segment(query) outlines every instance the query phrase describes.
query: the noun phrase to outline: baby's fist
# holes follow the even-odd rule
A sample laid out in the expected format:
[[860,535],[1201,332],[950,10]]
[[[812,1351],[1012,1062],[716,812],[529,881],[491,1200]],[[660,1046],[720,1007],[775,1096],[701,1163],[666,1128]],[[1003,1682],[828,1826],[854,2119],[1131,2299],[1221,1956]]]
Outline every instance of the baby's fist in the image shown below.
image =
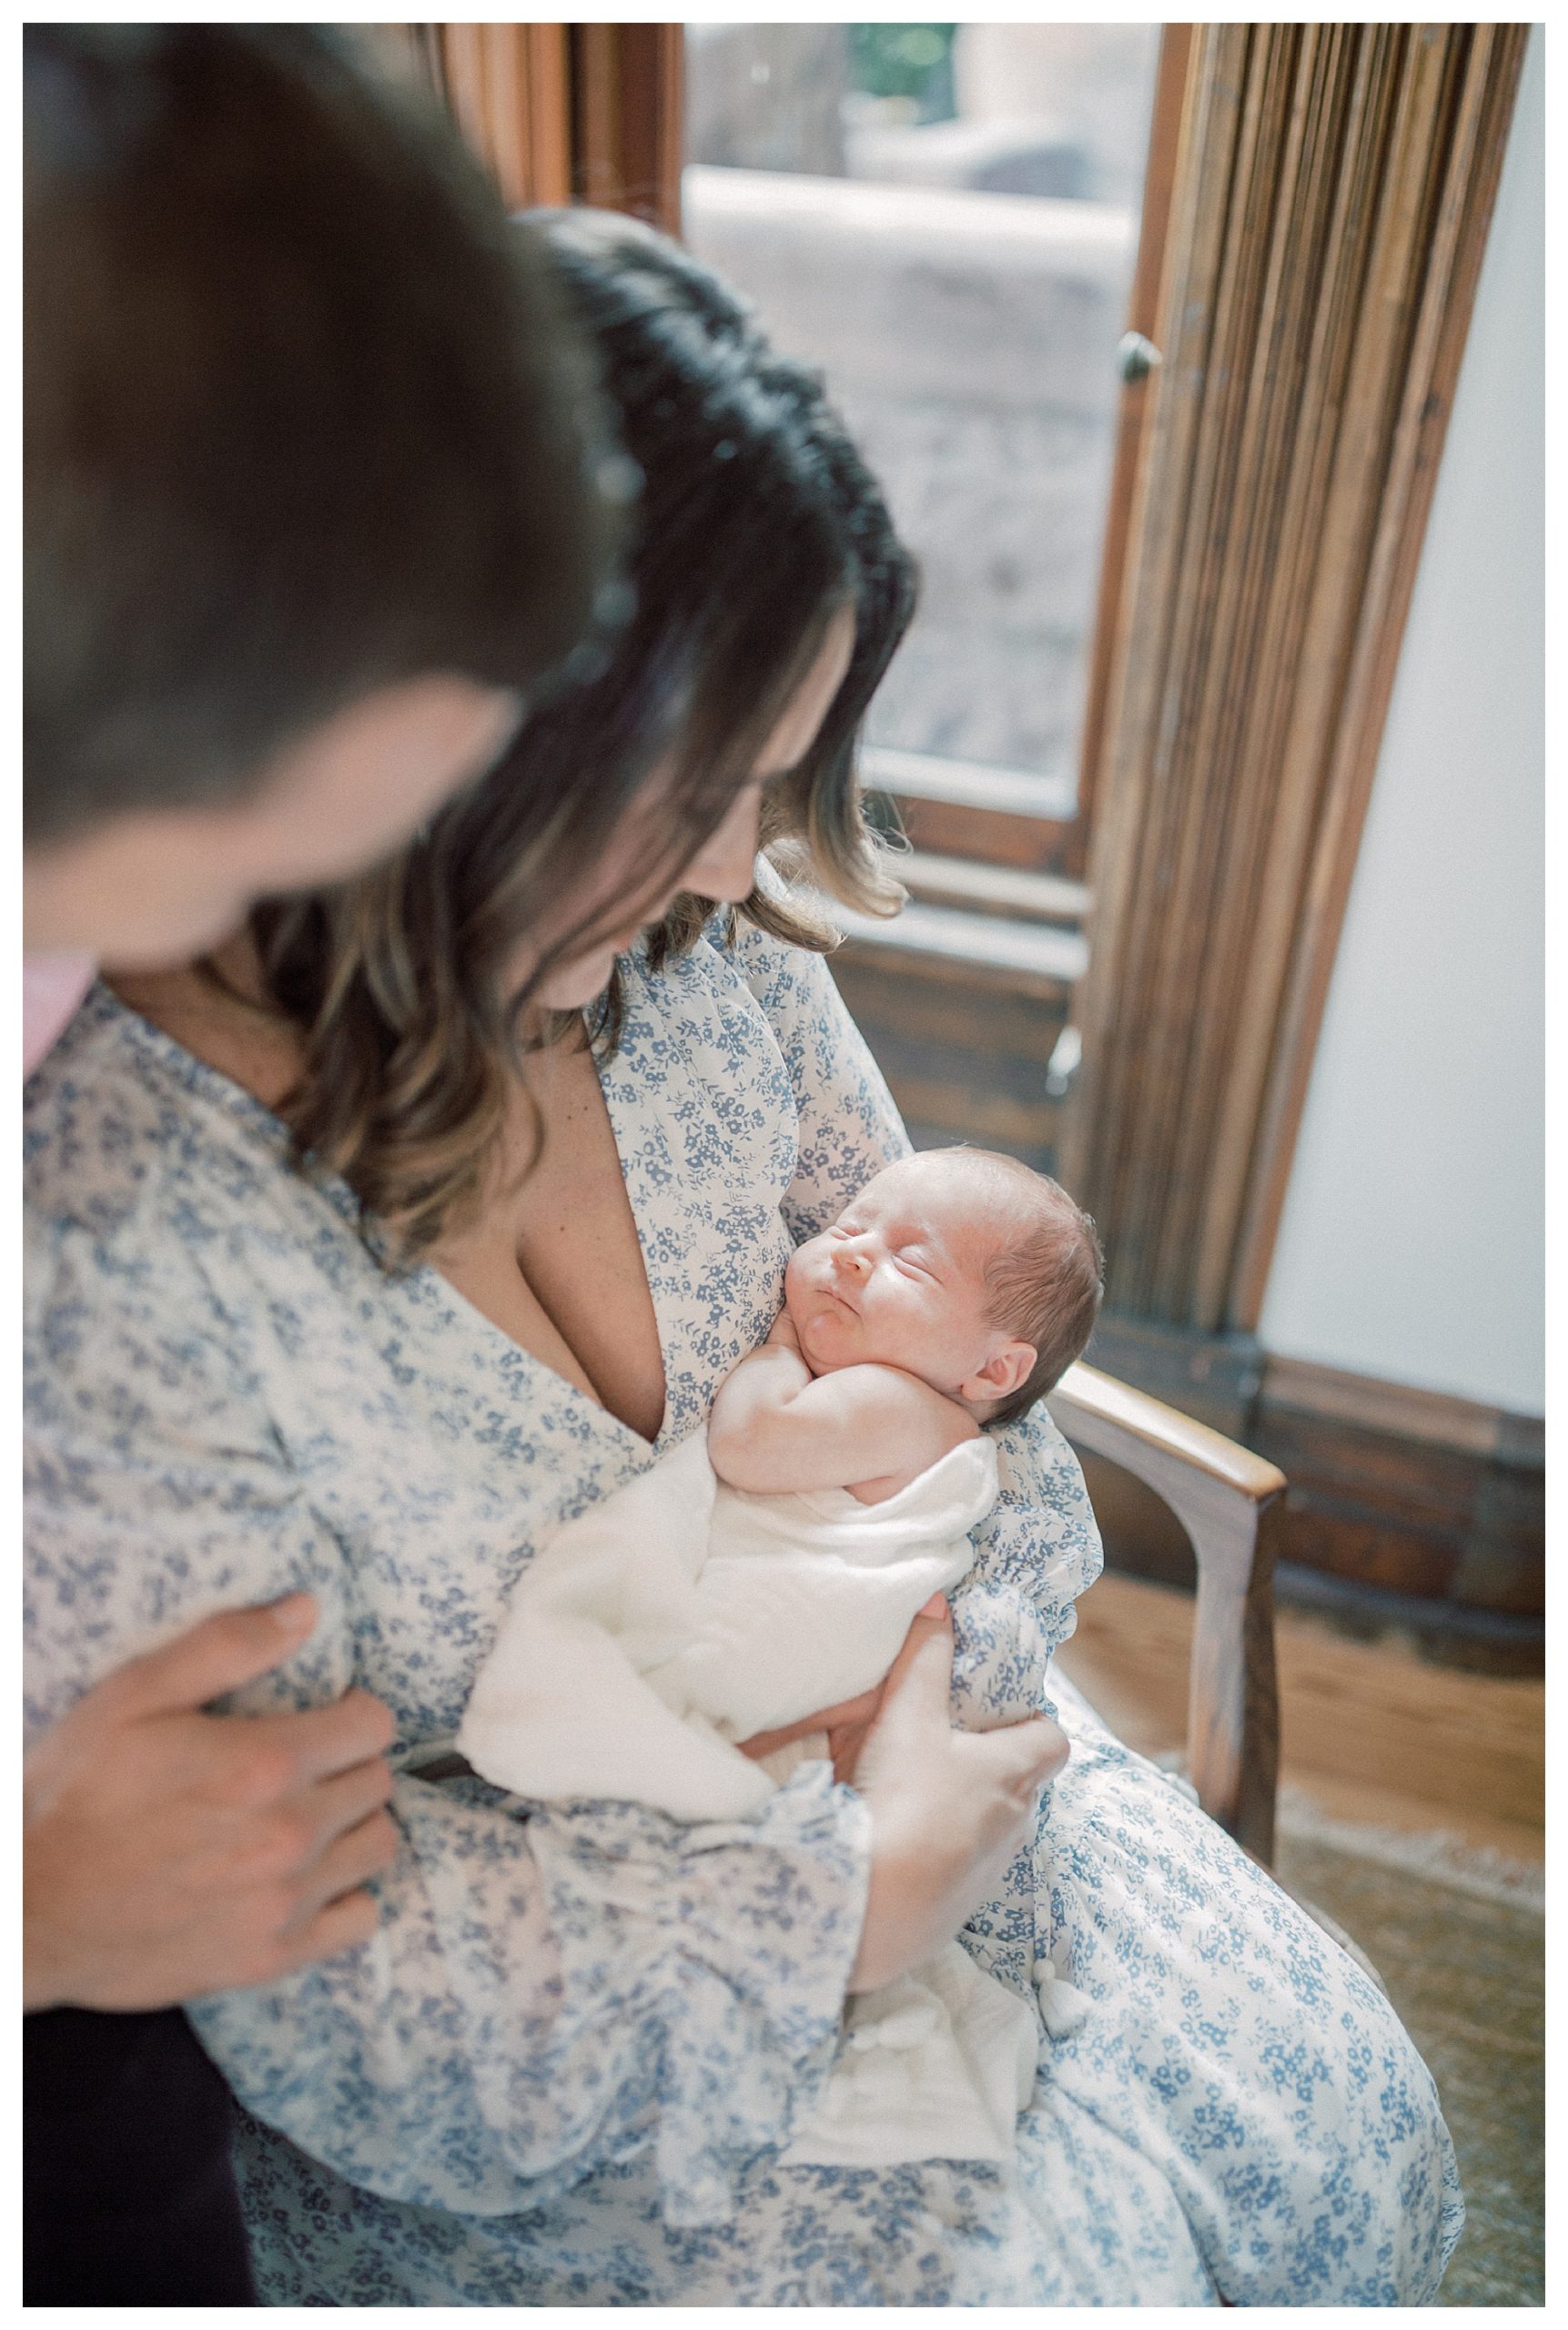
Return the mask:
[[784,1348],[799,1355],[801,1349],[799,1339],[787,1308],[781,1310],[766,1339],[766,1344]]

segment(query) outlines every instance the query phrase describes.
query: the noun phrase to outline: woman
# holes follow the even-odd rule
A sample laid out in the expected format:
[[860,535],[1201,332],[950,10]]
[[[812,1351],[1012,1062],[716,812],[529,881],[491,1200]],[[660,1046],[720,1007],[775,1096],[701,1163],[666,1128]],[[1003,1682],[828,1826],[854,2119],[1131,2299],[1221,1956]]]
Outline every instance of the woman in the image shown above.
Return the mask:
[[[47,1721],[105,1669],[215,1603],[309,1585],[325,1617],[286,1688],[302,1705],[360,1680],[393,1706],[410,1758],[450,1737],[516,1577],[546,1532],[701,1424],[717,1383],[773,1320],[785,1256],[905,1140],[884,1087],[836,1001],[802,907],[753,863],[759,830],[858,903],[887,902],[849,765],[855,728],[908,618],[909,574],[874,488],[806,376],[775,360],[711,277],[645,231],[579,215],[551,228],[561,275],[595,334],[645,484],[635,612],[598,676],[531,719],[507,763],[379,877],[257,920],[218,967],[96,995],[34,1095],[32,1714]],[[1432,2295],[1460,2222],[1451,2152],[1428,2077],[1379,1993],[1212,1825],[1060,1692],[1075,1753],[1003,1878],[1019,1798],[1058,1761],[1040,1722],[1047,1666],[1098,1557],[1077,1464],[1042,1414],[1000,1434],[1004,1494],[956,1601],[957,1706],[986,1737],[947,1732],[944,1642],[919,1630],[868,1734],[854,1794],[807,1765],[749,1826],[687,1831],[624,1804],[511,1810],[477,1780],[405,1779],[396,1807],[406,1841],[369,1949],[197,2011],[202,2033],[249,2112],[240,2155],[264,2295],[279,2303],[1417,2303]],[[859,2173],[771,2165],[818,2089],[845,1991],[922,1956],[989,1892],[966,1930],[982,1960],[1023,1985],[1046,1953],[1095,2001],[1081,2032],[1047,2051],[1012,2170],[947,2163]],[[142,1528],[145,1566],[109,1556]],[[744,902],[731,938],[712,901]]]

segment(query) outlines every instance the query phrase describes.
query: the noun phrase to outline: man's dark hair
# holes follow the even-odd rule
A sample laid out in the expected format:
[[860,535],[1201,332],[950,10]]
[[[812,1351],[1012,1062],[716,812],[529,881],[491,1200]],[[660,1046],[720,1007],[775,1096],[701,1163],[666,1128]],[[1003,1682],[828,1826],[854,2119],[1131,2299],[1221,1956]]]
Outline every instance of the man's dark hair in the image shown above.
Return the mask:
[[618,463],[608,450],[592,364],[535,239],[511,226],[478,167],[410,96],[375,86],[322,27],[32,25],[26,30],[26,839],[51,843],[126,810],[218,804],[240,796],[272,756],[319,722],[380,686],[437,671],[522,690],[559,663],[591,624],[616,537]]

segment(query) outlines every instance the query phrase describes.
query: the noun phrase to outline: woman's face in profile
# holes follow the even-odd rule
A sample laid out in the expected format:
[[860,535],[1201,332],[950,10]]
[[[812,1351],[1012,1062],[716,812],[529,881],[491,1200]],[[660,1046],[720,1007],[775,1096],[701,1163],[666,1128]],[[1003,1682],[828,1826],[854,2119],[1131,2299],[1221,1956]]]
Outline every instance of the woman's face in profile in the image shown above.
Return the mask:
[[[660,920],[676,897],[684,892],[739,905],[754,887],[763,785],[795,766],[813,744],[848,671],[855,636],[854,607],[845,604],[831,619],[817,655],[766,739],[722,823],[653,897],[642,895],[638,871],[661,851],[662,773],[652,775],[642,796],[612,831],[597,863],[577,887],[563,897],[551,919],[557,931],[610,918],[622,897],[628,900],[628,917],[581,954],[555,965],[540,986],[539,998],[549,1009],[568,1010],[585,1007],[605,989],[616,958],[632,944],[640,929]],[[529,976],[541,947],[533,945],[508,968],[519,981]],[[550,944],[548,925],[540,944]]]

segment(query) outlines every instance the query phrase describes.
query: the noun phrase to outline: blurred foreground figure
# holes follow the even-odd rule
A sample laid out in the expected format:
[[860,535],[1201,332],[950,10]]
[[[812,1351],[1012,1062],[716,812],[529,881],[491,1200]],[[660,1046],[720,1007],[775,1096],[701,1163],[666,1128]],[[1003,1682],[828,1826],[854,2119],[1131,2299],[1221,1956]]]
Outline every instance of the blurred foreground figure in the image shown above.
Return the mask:
[[[26,37],[26,837],[29,942],[167,962],[231,927],[247,892],[330,878],[390,848],[461,778],[492,759],[527,688],[564,657],[588,624],[602,580],[609,523],[592,380],[531,238],[509,228],[478,167],[307,27],[29,27]],[[87,879],[114,850],[135,876],[135,896]],[[269,847],[255,842],[270,805]]]
[[[317,28],[38,25],[26,28],[26,476],[25,1063],[30,1069],[79,1000],[96,957],[121,966],[177,961],[228,931],[255,896],[345,875],[386,852],[505,744],[530,693],[564,665],[605,604],[623,470],[603,442],[592,371],[534,252],[452,138],[364,79]],[[296,1650],[315,1622],[308,1596],[212,1620],[90,1693],[29,1760],[26,1818],[26,2303],[187,2305],[255,2302],[228,2161],[228,2096],[173,2001],[258,1980],[363,1940],[375,1920],[367,1881],[392,1858],[387,1711],[362,1692],[309,1714],[245,1719],[201,1710]]]

